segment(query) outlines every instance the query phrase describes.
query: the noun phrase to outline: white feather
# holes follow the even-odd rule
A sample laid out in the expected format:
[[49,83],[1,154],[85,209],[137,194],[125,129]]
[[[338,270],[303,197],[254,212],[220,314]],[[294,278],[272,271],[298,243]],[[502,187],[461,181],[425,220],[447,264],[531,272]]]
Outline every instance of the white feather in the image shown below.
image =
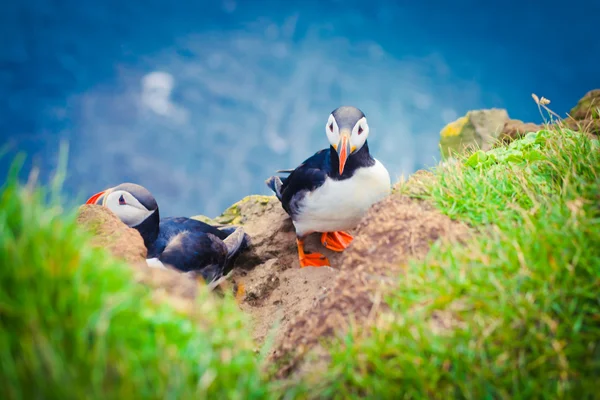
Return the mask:
[[151,259],[146,259],[146,260],[148,267],[152,268],[167,269],[161,261],[157,258],[149,258]]
[[373,166],[358,169],[351,178],[339,181],[327,178],[324,184],[312,192],[307,193],[300,203],[301,211],[294,221],[296,232],[301,236],[314,232],[329,232],[353,229],[371,206],[391,193],[391,182],[389,172],[377,159]]

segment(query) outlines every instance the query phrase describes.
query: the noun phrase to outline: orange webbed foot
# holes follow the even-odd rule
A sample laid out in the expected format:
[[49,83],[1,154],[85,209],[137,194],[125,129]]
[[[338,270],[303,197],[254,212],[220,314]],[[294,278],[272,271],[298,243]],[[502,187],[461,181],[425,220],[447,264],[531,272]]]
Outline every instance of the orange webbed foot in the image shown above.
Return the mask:
[[297,239],[298,250],[300,266],[301,268],[308,267],[315,267],[330,266],[328,258],[322,254],[318,253],[305,253],[303,240]]
[[305,256],[299,259],[301,268],[308,267],[315,267],[330,266],[329,260],[323,254],[317,253],[311,253],[303,255]]
[[333,251],[340,252],[344,251],[349,245],[353,241],[353,236],[346,232],[340,231],[335,232],[326,232],[322,233],[321,238],[321,242],[323,246]]

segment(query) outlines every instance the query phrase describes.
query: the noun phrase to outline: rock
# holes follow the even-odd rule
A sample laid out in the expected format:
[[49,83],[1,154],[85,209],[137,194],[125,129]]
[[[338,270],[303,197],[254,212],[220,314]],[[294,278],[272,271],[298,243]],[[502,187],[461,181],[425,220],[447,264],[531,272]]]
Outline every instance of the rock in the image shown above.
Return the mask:
[[[191,217],[218,226],[225,226],[229,225],[242,226],[247,234],[251,237],[251,248],[240,254],[234,265],[238,268],[249,270],[272,259],[276,260],[280,270],[284,270],[291,267],[299,268],[297,252],[295,231],[291,219],[284,211],[278,199],[274,196],[250,195],[229,207],[219,216],[213,219],[200,215]],[[338,253],[331,252],[320,245],[317,235],[314,235],[307,240],[307,247],[317,248],[329,257],[331,261],[335,260]]]
[[[550,127],[557,127],[561,126],[576,131],[582,132],[596,136],[600,135],[600,89],[594,89],[586,94],[569,113],[570,117],[557,121],[551,122]],[[540,125],[511,119],[506,122],[499,138],[501,142],[499,145],[509,143],[524,136],[530,132],[535,132],[545,128],[543,124]]]
[[299,315],[311,309],[316,301],[333,283],[333,279],[339,272],[339,261],[343,254],[330,251],[322,246],[318,234],[311,235],[305,242],[307,249],[321,252],[329,258],[333,267],[309,268],[300,268],[297,251],[295,231],[291,219],[284,211],[278,199],[274,196],[251,195],[234,204],[217,217],[213,219],[200,215],[193,218],[215,225],[241,225],[251,238],[251,247],[237,258],[231,280],[245,288],[245,294],[239,306],[252,317],[253,323],[253,336],[259,344],[266,338],[273,327],[279,331],[286,328],[294,316]]
[[440,148],[442,157],[447,158],[451,157],[453,153],[464,154],[470,148],[481,149],[485,151],[491,149],[502,131],[505,123],[510,119],[506,110],[493,108],[489,109],[470,111],[464,116],[449,124],[440,131]]
[[578,101],[577,105],[572,108],[569,114],[571,118],[577,121],[596,120],[600,119],[600,89],[595,89],[588,92]]
[[562,121],[563,125],[572,130],[582,132],[597,138],[600,134],[600,119],[598,118],[595,119],[589,118],[588,119],[578,120],[570,119],[566,119]]
[[131,264],[141,263],[146,265],[146,259],[147,251],[142,238],[138,231],[125,225],[114,213],[107,208],[99,205],[89,204],[84,204],[78,210],[76,222],[93,235],[91,242],[93,246],[106,248],[114,256]]
[[569,117],[560,122],[567,128],[582,132],[597,138],[600,134],[600,89],[595,89],[586,93],[570,111],[569,113]]
[[506,144],[525,136],[528,132],[536,132],[543,128],[543,126],[532,123],[526,123],[519,120],[511,119],[506,122],[501,133],[498,138],[500,142]]
[[[507,112],[503,109],[486,109],[482,110],[469,111],[466,115],[447,125],[440,131],[440,151],[443,159],[451,158],[453,151],[463,155],[469,148],[476,148],[486,151],[494,147],[509,143],[529,133],[541,130],[545,126],[513,119],[509,119]],[[569,113],[570,117],[551,124],[559,124],[569,129],[587,133],[596,136],[600,135],[600,89],[595,89],[588,92]]]

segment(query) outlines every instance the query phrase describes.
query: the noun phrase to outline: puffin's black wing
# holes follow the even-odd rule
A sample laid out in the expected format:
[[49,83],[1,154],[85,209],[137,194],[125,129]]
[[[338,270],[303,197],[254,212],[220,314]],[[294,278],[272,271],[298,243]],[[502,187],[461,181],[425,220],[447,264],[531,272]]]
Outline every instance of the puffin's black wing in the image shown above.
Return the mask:
[[184,217],[169,217],[161,220],[159,236],[148,254],[148,258],[157,257],[161,262],[169,264],[183,272],[193,271],[203,277],[208,284],[216,280],[231,270],[236,257],[242,251],[250,246],[250,238],[241,228],[233,227],[219,229],[209,224],[196,220]]
[[222,276],[223,270],[228,260],[228,249],[221,239],[210,233],[183,231],[170,238],[158,259],[163,263],[169,264],[183,272],[196,271],[209,283]]
[[291,172],[289,176],[278,182],[279,177],[272,177],[267,181],[267,185],[273,189],[280,200],[285,211],[292,216],[298,213],[298,202],[304,195],[306,191],[311,191],[320,186],[324,183],[327,176],[331,170],[330,154],[331,148],[321,150],[306,160]]

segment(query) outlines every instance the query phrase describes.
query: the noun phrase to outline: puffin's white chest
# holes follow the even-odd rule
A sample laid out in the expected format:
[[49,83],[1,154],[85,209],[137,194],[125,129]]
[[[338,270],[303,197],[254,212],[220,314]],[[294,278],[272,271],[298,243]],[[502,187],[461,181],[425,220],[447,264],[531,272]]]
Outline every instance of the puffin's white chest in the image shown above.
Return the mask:
[[295,229],[300,236],[314,232],[328,232],[352,229],[356,226],[371,205],[388,195],[391,191],[391,183],[388,171],[377,159],[373,166],[358,169],[351,178],[339,181],[327,178],[324,184],[312,192],[306,194],[304,199],[300,203],[301,212],[294,220]]

